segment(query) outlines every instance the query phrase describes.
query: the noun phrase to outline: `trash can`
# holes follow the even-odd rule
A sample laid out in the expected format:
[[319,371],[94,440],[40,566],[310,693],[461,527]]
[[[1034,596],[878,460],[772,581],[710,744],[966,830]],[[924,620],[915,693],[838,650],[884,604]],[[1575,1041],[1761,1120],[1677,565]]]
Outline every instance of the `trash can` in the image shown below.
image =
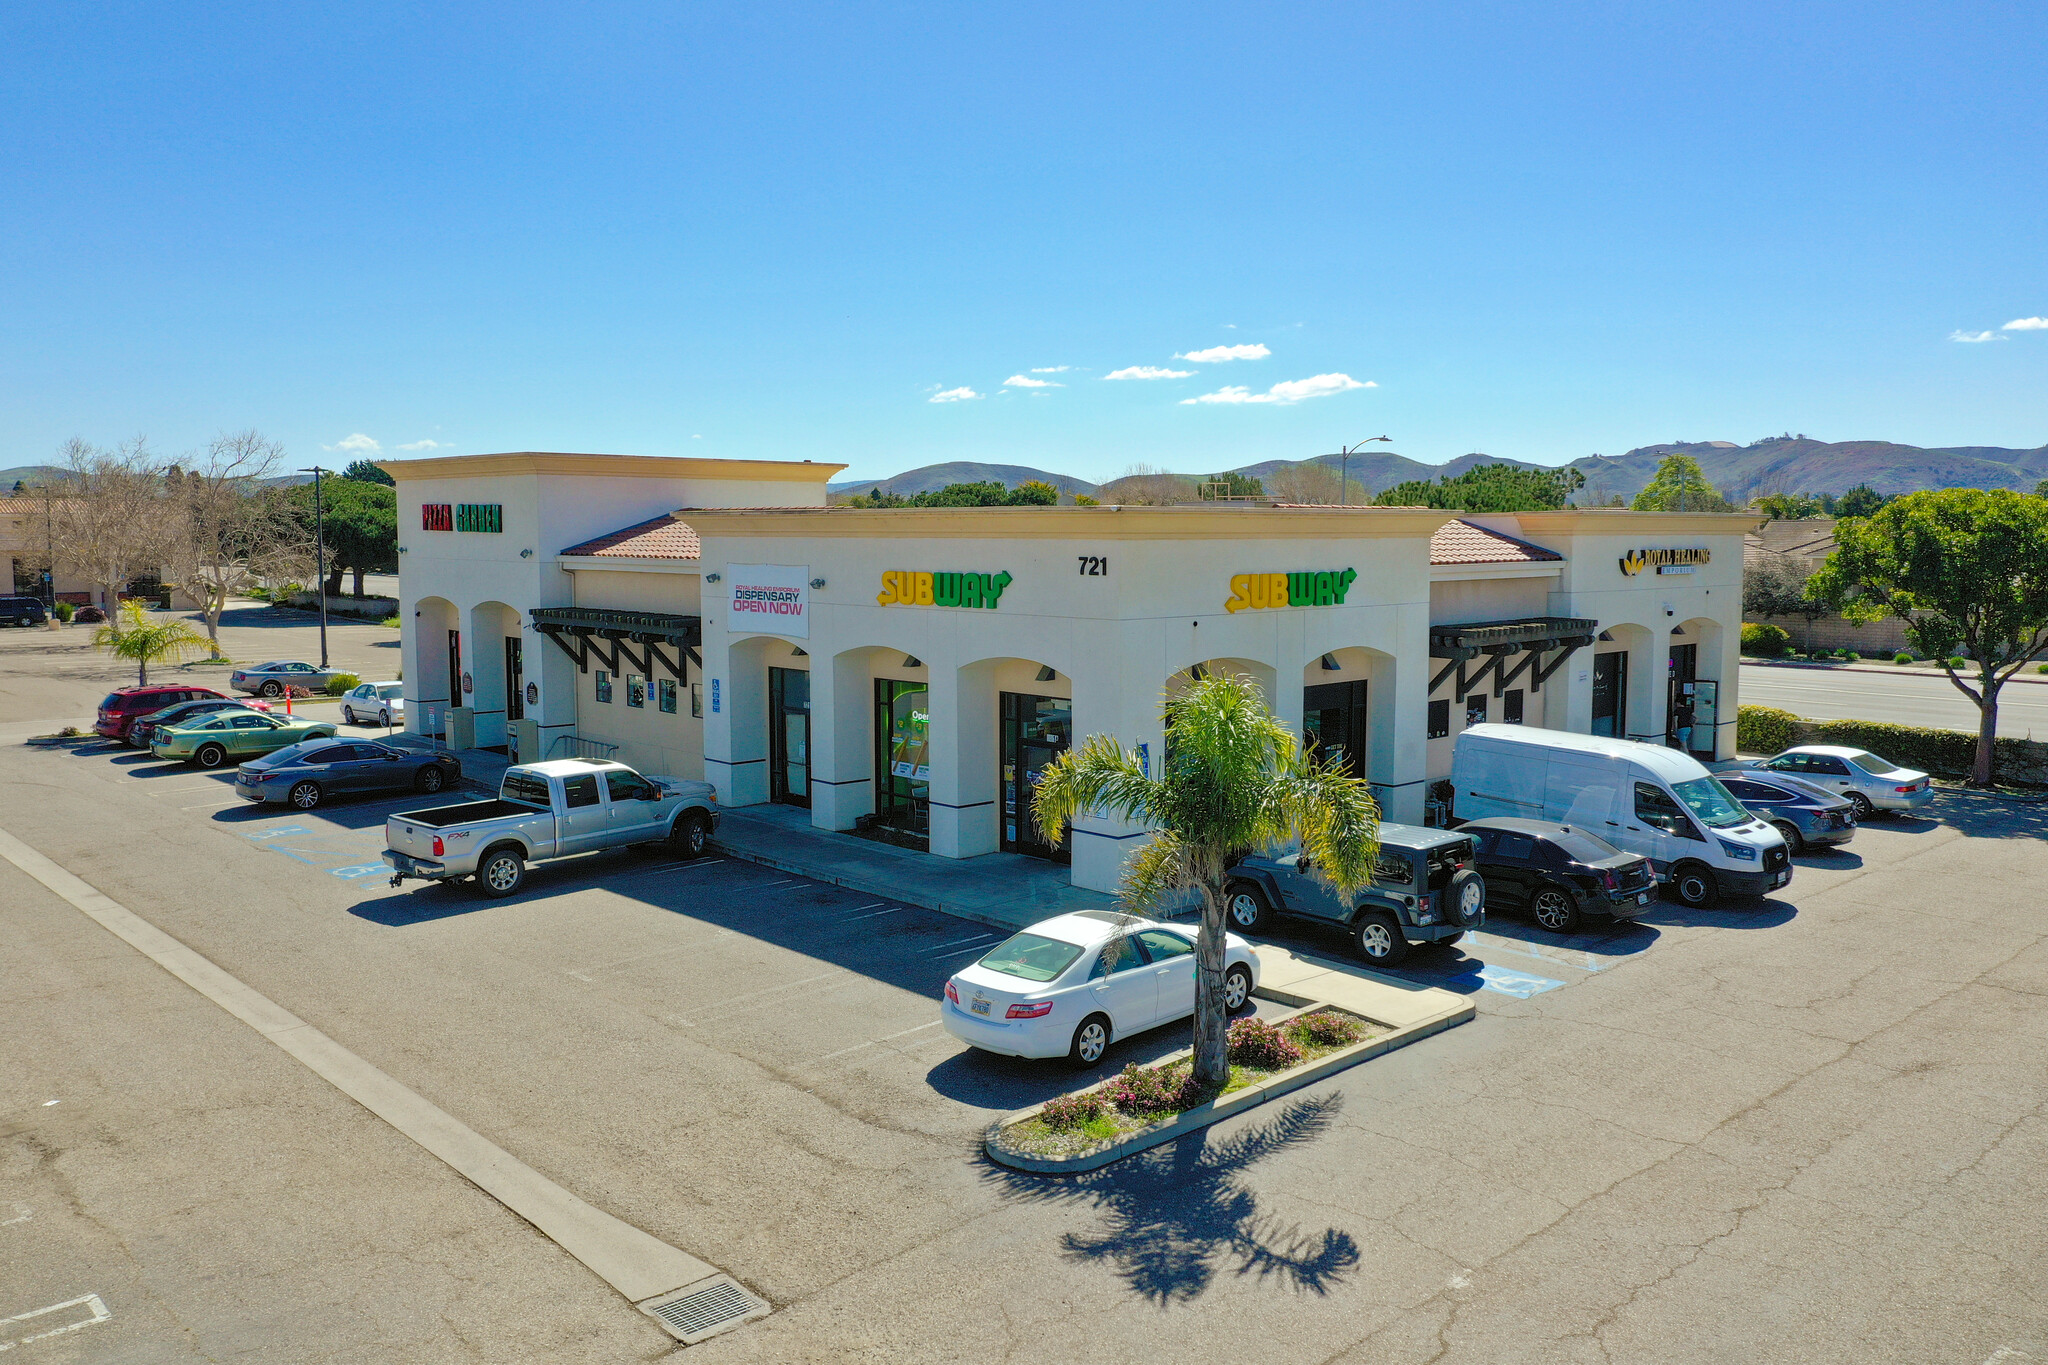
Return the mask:
[[535,719],[519,719],[511,723],[508,736],[509,756],[513,763],[531,763],[541,760],[539,722]]
[[473,707],[456,706],[448,708],[446,743],[452,749],[461,750],[474,749],[476,745],[476,714]]

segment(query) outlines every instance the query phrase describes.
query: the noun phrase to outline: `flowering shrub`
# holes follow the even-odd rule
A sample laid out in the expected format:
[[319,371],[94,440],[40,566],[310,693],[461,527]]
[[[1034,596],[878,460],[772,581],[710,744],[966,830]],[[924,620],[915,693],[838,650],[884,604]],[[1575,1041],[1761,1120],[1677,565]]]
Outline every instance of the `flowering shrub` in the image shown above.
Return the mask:
[[1234,1063],[1266,1070],[1278,1070],[1300,1063],[1304,1058],[1303,1049],[1280,1027],[1255,1017],[1246,1017],[1232,1023],[1228,1032],[1229,1059]]
[[1092,1092],[1064,1095],[1047,1102],[1041,1109],[1040,1117],[1046,1127],[1058,1131],[1074,1128],[1106,1115],[1110,1107],[1109,1102],[1101,1092]]
[[1361,1020],[1345,1015],[1324,1011],[1299,1018],[1295,1022],[1299,1035],[1309,1043],[1317,1046],[1334,1047],[1348,1046],[1359,1041],[1365,1029]]
[[1188,1071],[1141,1068],[1132,1062],[1103,1091],[1120,1111],[1134,1115],[1148,1115],[1174,1113],[1200,1102],[1203,1093]]

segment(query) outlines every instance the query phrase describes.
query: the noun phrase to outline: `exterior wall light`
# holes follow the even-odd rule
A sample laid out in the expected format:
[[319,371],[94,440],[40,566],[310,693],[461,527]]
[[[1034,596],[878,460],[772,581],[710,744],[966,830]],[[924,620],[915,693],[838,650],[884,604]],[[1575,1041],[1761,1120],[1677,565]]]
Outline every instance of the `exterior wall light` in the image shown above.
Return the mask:
[[810,580],[809,585],[814,590],[826,588],[827,584],[827,580],[821,577]]
[[1321,668],[1326,671],[1341,671],[1341,665],[1335,658],[1333,654],[1325,653],[1320,660]]
[[708,583],[716,583],[721,581],[721,575],[715,572],[704,575],[704,581]]
[[1054,681],[1058,675],[1050,666],[1041,665],[1036,676],[1035,680],[1039,682],[1047,682]]
[[520,551],[520,557],[523,559],[528,559],[532,557],[534,552],[529,548],[525,548]]
[[902,667],[907,669],[924,667],[923,662],[914,656],[906,655],[904,659]]

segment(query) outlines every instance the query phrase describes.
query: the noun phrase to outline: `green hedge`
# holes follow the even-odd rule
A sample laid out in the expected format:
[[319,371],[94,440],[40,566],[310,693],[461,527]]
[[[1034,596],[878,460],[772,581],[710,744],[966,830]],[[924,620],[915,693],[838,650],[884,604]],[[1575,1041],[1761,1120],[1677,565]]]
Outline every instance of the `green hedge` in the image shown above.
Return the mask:
[[[1745,753],[1770,755],[1797,744],[1825,744],[1866,749],[1902,766],[1949,778],[1968,778],[1974,763],[1977,739],[1974,733],[1860,720],[1808,721],[1776,708],[1747,705],[1738,707],[1738,748]],[[2002,737],[1996,741],[1995,766],[2000,779],[2027,780],[2026,774],[2040,765],[2042,745]]]
[[339,697],[359,686],[362,681],[359,676],[351,673],[342,673],[329,680],[325,688],[327,695]]
[[1764,657],[1777,657],[1782,655],[1790,648],[1791,638],[1788,632],[1779,626],[1760,623],[1746,623],[1741,627],[1740,648],[1743,654]]
[[1771,756],[1796,743],[1803,722],[1793,713],[1770,707],[1755,705],[1743,705],[1738,708],[1737,746],[1742,752]]

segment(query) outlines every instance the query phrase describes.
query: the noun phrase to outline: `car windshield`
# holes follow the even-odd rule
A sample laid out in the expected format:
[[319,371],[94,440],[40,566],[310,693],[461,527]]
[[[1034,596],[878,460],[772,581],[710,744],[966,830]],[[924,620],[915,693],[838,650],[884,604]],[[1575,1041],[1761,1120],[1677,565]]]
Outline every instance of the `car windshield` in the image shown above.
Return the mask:
[[1739,805],[1716,778],[1709,776],[1673,784],[1672,791],[1693,814],[1711,828],[1728,828],[1748,823],[1754,818]]
[[1083,946],[1028,932],[1018,933],[981,959],[977,964],[990,970],[1036,982],[1051,981],[1065,971],[1081,954]]
[[1869,773],[1883,775],[1902,770],[1899,766],[1868,751],[1853,751],[1842,755],[1848,762]]

